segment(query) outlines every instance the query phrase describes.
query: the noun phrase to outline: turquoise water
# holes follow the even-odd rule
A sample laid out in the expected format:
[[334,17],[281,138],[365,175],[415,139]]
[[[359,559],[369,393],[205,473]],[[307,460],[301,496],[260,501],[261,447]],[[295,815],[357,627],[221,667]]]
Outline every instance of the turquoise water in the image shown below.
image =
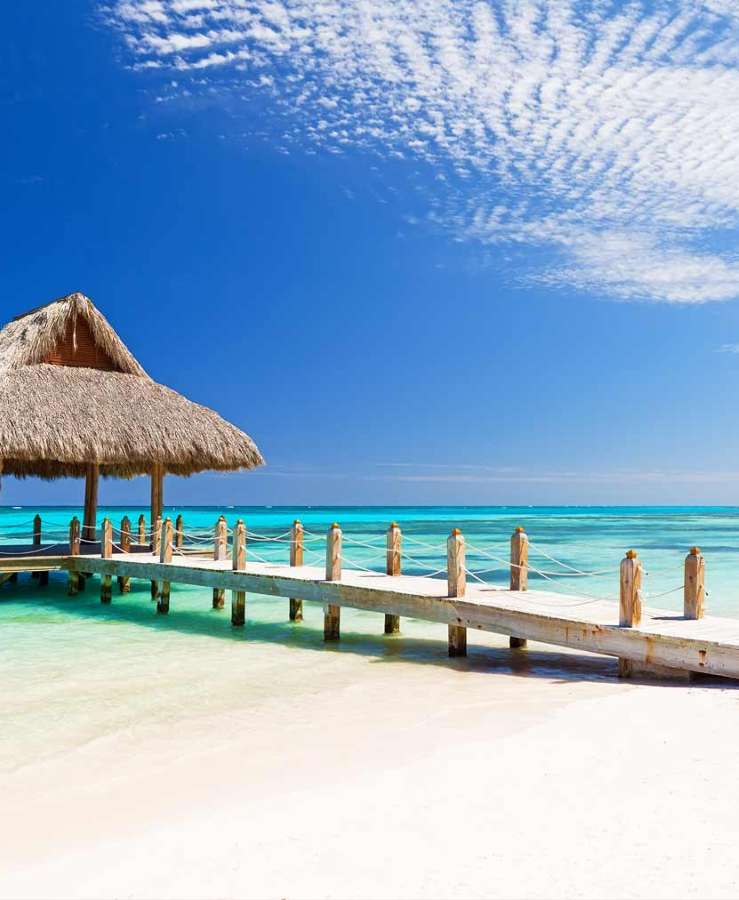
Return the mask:
[[[322,642],[322,610],[317,604],[305,604],[305,622],[297,626],[288,622],[286,600],[248,595],[246,629],[231,629],[228,598],[225,611],[212,611],[209,590],[173,585],[170,616],[157,616],[147,582],[133,581],[131,594],[114,593],[112,606],[100,605],[98,584],[92,580],[84,594],[67,598],[65,577],[59,574],[43,589],[29,575],[0,588],[0,684],[0,768],[14,768],[119,733],[134,733],[176,724],[186,718],[246,707],[256,715],[278,697],[308,695],[328,683],[339,690],[366,676],[358,667],[365,660],[403,665],[434,664],[448,668],[445,627],[404,619],[400,638],[383,639],[381,615],[346,609],[342,614],[342,641],[329,653]],[[185,531],[205,541],[221,512],[230,524],[243,517],[249,530],[248,554],[257,559],[288,560],[285,533],[297,517],[306,527],[306,562],[323,563],[325,529],[335,520],[343,526],[346,564],[383,570],[385,529],[395,519],[404,534],[404,572],[421,574],[445,568],[445,540],[452,526],[461,528],[468,544],[467,567],[492,584],[507,584],[509,539],[514,527],[524,525],[531,541],[531,585],[583,597],[614,599],[618,596],[618,567],[626,548],[636,548],[645,565],[647,602],[669,609],[681,609],[683,560],[690,546],[699,544],[706,559],[709,613],[739,617],[739,508],[518,508],[510,507],[166,508],[165,515],[183,514]],[[0,534],[5,541],[28,534],[33,514],[41,512],[45,541],[65,540],[69,521],[79,508],[0,509]],[[470,659],[454,664],[484,671],[511,671],[516,664],[507,650],[496,651],[487,636],[470,637]],[[125,513],[135,524],[141,509],[101,508],[117,527]],[[562,659],[539,656],[536,667],[556,678]],[[606,661],[588,672],[588,677],[613,677]],[[572,570],[595,574],[580,578]]]

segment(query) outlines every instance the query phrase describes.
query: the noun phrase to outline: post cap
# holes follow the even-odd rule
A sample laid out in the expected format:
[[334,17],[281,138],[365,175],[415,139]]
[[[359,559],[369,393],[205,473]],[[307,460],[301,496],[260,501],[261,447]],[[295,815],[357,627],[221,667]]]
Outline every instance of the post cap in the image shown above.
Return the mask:
[[524,533],[525,531],[524,527],[522,526],[517,526],[515,529],[515,533]]
[[302,524],[300,520],[299,519],[295,519],[293,524],[296,526],[300,525]]
[[390,529],[395,529],[399,527],[397,522],[391,522],[390,526]]
[[339,523],[334,522],[330,527],[332,528],[330,529],[336,529],[340,528],[340,527]]
[[453,528],[451,531],[451,535],[454,536],[461,535],[461,529],[457,528]]
[[694,546],[690,548],[690,555],[697,556],[701,554],[700,548],[696,546]]
[[637,553],[634,549],[630,549],[626,551],[626,558],[631,559],[636,559],[637,557]]

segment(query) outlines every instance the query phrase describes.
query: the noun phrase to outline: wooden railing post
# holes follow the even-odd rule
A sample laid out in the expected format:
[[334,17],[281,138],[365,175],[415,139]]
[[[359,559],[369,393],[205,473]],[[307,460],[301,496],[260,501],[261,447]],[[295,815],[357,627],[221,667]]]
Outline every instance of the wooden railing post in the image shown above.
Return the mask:
[[[70,556],[80,556],[80,543],[81,534],[80,520],[76,516],[71,519],[69,530],[69,550]],[[68,573],[68,595],[73,596],[79,592],[80,577],[78,572],[70,570]]]
[[182,548],[184,541],[184,522],[182,514],[178,514],[175,524],[175,548]]
[[[291,529],[290,548],[290,567],[302,566],[304,563],[304,529],[302,523],[296,519],[293,524]],[[303,622],[303,602],[301,599],[289,598],[289,620],[295,622]]]
[[[342,531],[338,524],[334,522],[328,530],[326,556],[326,581],[340,581],[342,564]],[[340,637],[340,617],[341,607],[334,604],[326,604],[324,608],[324,641],[338,641]]]
[[[152,554],[156,560],[160,554],[162,521],[160,515],[153,524],[151,536],[151,546]],[[160,589],[159,581],[155,579],[151,581],[151,599],[158,601]]]
[[[236,523],[233,534],[232,561],[232,571],[243,571],[246,567],[246,528],[244,523],[240,518]],[[232,591],[231,625],[237,627],[245,625],[245,615],[246,593],[242,591]]]
[[685,560],[684,575],[684,616],[688,619],[701,619],[704,615],[705,593],[705,561],[698,547],[692,547]]
[[[627,550],[625,558],[621,561],[620,569],[619,626],[624,627],[638,627],[641,621],[642,613],[642,599],[641,590],[643,571],[642,563],[638,560],[636,550]],[[618,666],[619,677],[630,677],[633,671],[633,662],[619,657]]]
[[[120,548],[122,552],[129,553],[131,549],[132,538],[131,529],[131,523],[129,518],[126,514],[121,520],[120,529]],[[118,585],[120,593],[128,593],[130,590],[130,576],[118,576]]]
[[140,546],[148,543],[147,539],[146,530],[146,520],[144,515],[141,513],[138,519],[137,532],[137,542]]
[[[33,520],[33,532],[32,543],[34,547],[40,547],[42,542],[42,520],[40,515],[36,514]],[[36,571],[32,572],[32,576],[39,579],[41,584],[48,583],[48,572]]]
[[[517,526],[511,538],[510,591],[526,591],[528,586],[528,562],[529,540],[522,526]],[[526,639],[514,636],[510,636],[509,641],[510,648],[524,648],[528,645]]]
[[[386,545],[386,575],[391,576],[397,576],[401,575],[402,559],[401,553],[402,543],[402,535],[401,530],[397,523],[392,522],[387,532]],[[391,614],[385,614],[384,621],[384,634],[389,635],[399,634],[400,630],[400,616]]]
[[[112,526],[108,517],[105,517],[102,524],[101,555],[101,559],[111,559],[113,550],[112,543]],[[112,576],[108,574],[101,575],[101,602],[107,604],[111,602],[112,596],[111,583],[112,585]]]
[[[466,589],[465,553],[465,541],[460,529],[454,528],[447,541],[447,562],[448,594],[449,598],[463,597]],[[467,637],[466,626],[451,624],[448,627],[448,652],[450,657],[467,656]]]
[[[228,528],[225,517],[221,515],[216,523],[214,531],[214,560],[223,561],[227,559],[228,553]],[[219,588],[213,588],[212,609],[223,609],[225,604],[225,589]]]
[[[171,518],[167,517],[161,525],[159,540],[159,562],[162,564],[169,564],[172,562],[174,542],[173,527]],[[169,580],[163,579],[161,588],[157,600],[157,614],[165,614],[169,613],[170,603],[171,585]]]

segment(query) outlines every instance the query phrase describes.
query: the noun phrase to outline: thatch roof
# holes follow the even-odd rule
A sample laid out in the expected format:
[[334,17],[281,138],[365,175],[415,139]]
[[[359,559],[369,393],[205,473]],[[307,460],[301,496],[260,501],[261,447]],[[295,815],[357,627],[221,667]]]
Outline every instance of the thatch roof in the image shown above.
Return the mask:
[[36,475],[46,478],[84,475],[88,463],[99,463],[101,474],[125,477],[149,473],[155,465],[163,466],[164,471],[185,476],[199,471],[251,469],[265,462],[250,437],[212,411],[151,380],[103,316],[86,297],[77,292],[22,315],[0,330],[0,462],[4,473],[21,476]]

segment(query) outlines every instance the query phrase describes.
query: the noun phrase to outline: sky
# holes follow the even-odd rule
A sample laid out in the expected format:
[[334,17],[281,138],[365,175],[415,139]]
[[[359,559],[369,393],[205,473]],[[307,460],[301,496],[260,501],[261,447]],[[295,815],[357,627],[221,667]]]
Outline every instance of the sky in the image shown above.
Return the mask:
[[[67,0],[63,3],[5,5],[0,86],[5,138],[0,145],[1,320],[76,289],[92,297],[152,377],[219,411],[254,437],[268,463],[258,472],[167,479],[166,501],[182,504],[739,504],[739,13],[733,0],[626,2],[585,0]],[[80,483],[3,479],[1,503],[79,503]],[[145,479],[102,484],[102,503],[143,502],[149,492]]]

